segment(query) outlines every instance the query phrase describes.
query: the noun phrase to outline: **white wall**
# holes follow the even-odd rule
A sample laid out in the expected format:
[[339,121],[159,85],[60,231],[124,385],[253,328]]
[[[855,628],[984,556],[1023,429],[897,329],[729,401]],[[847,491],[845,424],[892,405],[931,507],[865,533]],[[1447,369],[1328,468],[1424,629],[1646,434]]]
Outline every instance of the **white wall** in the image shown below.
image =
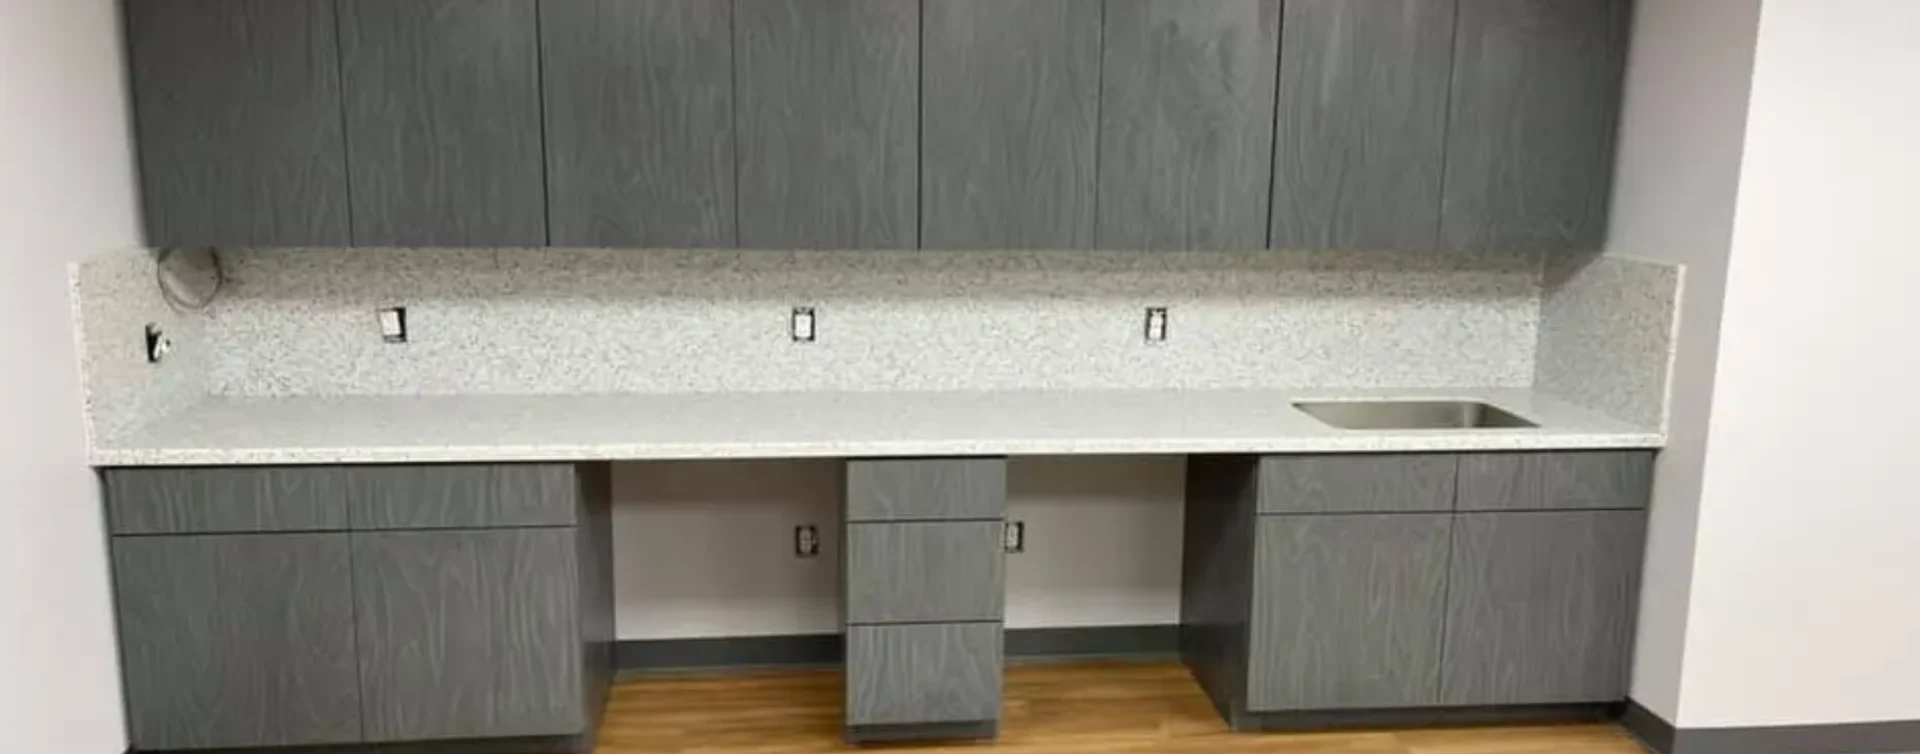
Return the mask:
[[1734,234],[1700,510],[1679,713],[1685,727],[1711,727],[1920,719],[1920,492],[1914,482],[1920,407],[1920,317],[1920,245],[1912,223],[1920,202],[1920,46],[1920,3],[1898,0],[1767,0],[1761,20],[1746,149]]
[[[615,466],[615,555],[618,634],[624,640],[835,632],[840,624],[840,464],[829,461],[623,463]],[[1013,459],[1009,469],[1009,518],[1027,522],[1027,552],[1007,556],[1007,622],[1010,627],[1171,624],[1178,620],[1184,462],[1181,458],[1078,457]],[[792,528],[804,523],[819,526],[823,539],[820,557],[800,560],[792,555]]]
[[99,250],[135,246],[138,240],[115,5],[112,0],[0,0],[0,201],[0,670],[0,734],[8,751],[115,754],[126,748],[108,596],[104,538],[93,474],[84,464],[79,391],[64,270],[67,262]]
[[1660,457],[1652,506],[1632,694],[1642,705],[1672,721],[1678,713],[1699,496],[1719,338],[1719,328],[1745,132],[1760,0],[1638,0],[1629,62],[1608,253],[1687,264],[1676,362],[1671,385],[1670,441]]

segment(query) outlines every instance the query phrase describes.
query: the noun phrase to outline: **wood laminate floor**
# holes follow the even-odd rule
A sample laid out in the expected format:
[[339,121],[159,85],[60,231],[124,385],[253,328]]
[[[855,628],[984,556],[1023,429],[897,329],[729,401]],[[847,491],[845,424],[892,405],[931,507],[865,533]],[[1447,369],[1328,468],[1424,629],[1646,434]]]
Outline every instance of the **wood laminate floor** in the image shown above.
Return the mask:
[[[1229,733],[1182,665],[1169,661],[1018,665],[1007,669],[1003,718],[1000,737],[993,742],[864,746],[858,750],[910,749],[917,754],[946,750],[1067,754],[1121,752],[1324,754],[1642,754],[1642,750],[1616,725],[1589,725],[1412,730],[1388,732],[1297,734]],[[622,681],[613,691],[596,754],[683,752],[690,754],[775,754],[848,750],[840,741],[841,689],[838,669],[646,677]]]

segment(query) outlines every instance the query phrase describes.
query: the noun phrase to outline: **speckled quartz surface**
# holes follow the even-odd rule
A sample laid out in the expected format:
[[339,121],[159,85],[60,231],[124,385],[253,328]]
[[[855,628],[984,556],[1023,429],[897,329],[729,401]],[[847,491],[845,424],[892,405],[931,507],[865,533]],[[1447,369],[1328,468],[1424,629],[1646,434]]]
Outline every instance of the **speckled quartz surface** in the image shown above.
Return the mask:
[[[213,398],[91,450],[97,466],[282,464],[997,455],[1379,452],[1658,447],[1665,441],[1657,429],[1627,424],[1524,388],[1390,390],[1248,390],[737,393],[527,396]],[[1330,428],[1290,406],[1295,400],[1370,399],[1477,399],[1493,403],[1540,423],[1536,429],[1391,431],[1355,431]]]

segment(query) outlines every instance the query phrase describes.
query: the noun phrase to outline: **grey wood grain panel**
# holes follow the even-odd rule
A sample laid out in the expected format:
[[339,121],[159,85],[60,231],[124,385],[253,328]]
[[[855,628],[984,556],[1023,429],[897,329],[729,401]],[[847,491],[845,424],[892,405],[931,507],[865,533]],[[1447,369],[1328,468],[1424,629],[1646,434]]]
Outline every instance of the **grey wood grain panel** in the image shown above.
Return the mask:
[[1366,455],[1271,456],[1261,459],[1259,473],[1260,513],[1402,512],[1411,511],[1447,511],[1453,508],[1457,462],[1452,454],[1370,454]]
[[345,466],[353,529],[359,530],[573,525],[576,519],[579,485],[574,466],[567,464],[463,464],[451,465]]
[[734,245],[735,215],[731,0],[544,0],[540,3],[550,232],[554,246],[619,247],[725,247]]
[[921,186],[921,246],[929,248],[1089,248],[1093,243],[1101,20],[1101,0],[925,0]]
[[345,149],[340,118],[341,94],[333,0],[144,0],[125,3],[131,84],[148,246],[345,246],[350,238]]
[[184,467],[107,469],[103,473],[109,530],[114,534],[146,534],[346,530],[349,524],[345,476],[335,467]]
[[998,720],[1000,713],[1003,660],[1002,624],[996,623],[960,623],[889,626],[848,626],[846,634],[845,724],[850,725],[901,724]]
[[1287,0],[1283,17],[1277,92],[1270,245],[1276,248],[1378,249],[1430,250],[1437,242],[1443,170],[1443,152],[1455,9],[1454,0]]
[[1001,519],[1004,515],[1006,496],[1006,458],[943,458],[939,459],[899,459],[849,460],[846,466],[847,496],[845,510],[847,521],[900,521],[922,519]]
[[1004,576],[1003,523],[996,521],[949,521],[939,522],[848,524],[846,539],[846,621],[853,623],[925,622],[999,620],[1004,616]]
[[1530,250],[1599,249],[1604,240],[1611,189],[1615,135],[1622,92],[1629,0],[1544,1],[1540,0],[1460,0],[1454,57],[1441,240],[1444,250],[1514,248]]
[[352,534],[357,629],[365,736],[370,741],[562,735],[583,733],[588,719],[584,706],[578,568],[573,528],[360,533]]
[[339,0],[344,96],[355,244],[376,246],[542,246],[548,242],[535,0]]
[[111,541],[122,670],[131,746],[143,750],[333,744],[359,741],[361,730],[348,534],[117,537]]
[[739,244],[763,248],[912,248],[917,245],[919,0],[735,0],[735,27]]
[[583,696],[586,714],[595,728],[602,716],[616,669],[615,658],[617,643],[611,504],[612,500],[611,463],[601,462],[578,465],[577,476],[580,482],[577,520],[579,524],[574,528],[578,566]]
[[1467,454],[1460,456],[1458,510],[1611,509],[1646,508],[1651,494],[1654,455],[1645,451],[1564,452]]
[[1442,632],[1446,603],[1446,581],[1452,514],[1414,515],[1262,516],[1258,522],[1250,644],[1248,708],[1257,711],[1418,707],[1438,703]]
[[1445,705],[1494,705],[1616,701],[1626,697],[1644,540],[1644,511],[1584,511],[1460,514],[1456,521],[1449,590],[1441,701]]
[[1096,242],[1102,248],[1200,249],[1211,248],[1248,249],[1267,246],[1274,94],[1280,0],[1107,0],[1105,8]]
[[1223,719],[1233,720],[1245,710],[1246,702],[1258,487],[1258,461],[1251,456],[1190,456],[1187,467],[1182,556],[1180,626],[1179,642],[1182,658]]

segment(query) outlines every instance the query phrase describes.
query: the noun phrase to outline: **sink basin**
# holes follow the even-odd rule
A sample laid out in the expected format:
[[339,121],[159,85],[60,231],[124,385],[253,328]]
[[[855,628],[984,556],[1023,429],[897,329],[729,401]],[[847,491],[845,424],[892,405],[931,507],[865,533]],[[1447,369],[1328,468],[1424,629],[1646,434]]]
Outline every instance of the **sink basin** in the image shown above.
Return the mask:
[[1361,430],[1484,429],[1538,427],[1536,423],[1496,406],[1476,401],[1323,401],[1294,403],[1294,407],[1332,427]]

